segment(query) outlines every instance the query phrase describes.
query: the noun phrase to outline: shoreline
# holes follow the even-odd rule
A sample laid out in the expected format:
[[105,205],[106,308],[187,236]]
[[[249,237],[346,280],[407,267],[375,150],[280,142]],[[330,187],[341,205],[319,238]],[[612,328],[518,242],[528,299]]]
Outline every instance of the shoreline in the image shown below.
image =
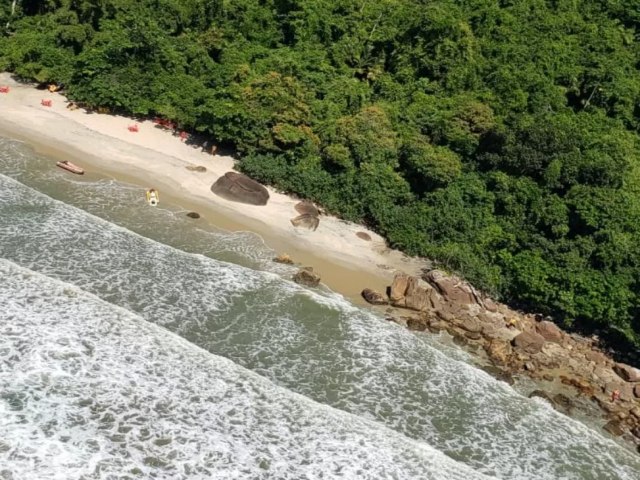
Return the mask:
[[[477,366],[505,381],[521,375],[531,379],[540,387],[530,395],[540,396],[561,412],[573,417],[584,413],[614,437],[622,437],[623,443],[640,450],[640,370],[614,362],[589,339],[563,332],[555,325],[494,302],[461,279],[433,271],[424,279],[408,280],[409,275],[419,277],[428,261],[409,257],[398,251],[389,249],[381,237],[361,226],[323,214],[317,231],[295,228],[289,220],[299,214],[293,207],[299,200],[268,188],[270,198],[267,206],[254,206],[228,201],[211,193],[210,186],[221,176],[233,169],[234,160],[231,156],[211,155],[185,143],[168,131],[158,128],[150,121],[138,122],[126,117],[66,109],[67,101],[61,94],[38,90],[32,86],[17,84],[7,73],[0,73],[0,84],[9,84],[12,92],[0,95],[0,135],[24,142],[40,154],[52,159],[69,159],[93,174],[140,186],[140,196],[150,187],[159,189],[162,200],[188,211],[197,211],[209,225],[228,231],[248,231],[257,234],[276,255],[288,254],[298,266],[312,266],[325,286],[359,306],[367,307],[389,320],[415,331],[447,332],[454,342],[473,355]],[[383,305],[369,305],[360,294],[364,288],[370,288]],[[366,232],[373,239],[367,242],[356,236],[356,232]],[[189,171],[186,166],[206,166],[206,172]],[[615,405],[608,397],[615,391],[622,396]],[[41,99],[52,100],[52,107],[40,106]],[[134,123],[140,127],[137,133],[130,132],[127,127]]]
[[[187,210],[197,211],[204,221],[227,231],[249,231],[257,234],[277,255],[287,253],[297,265],[313,267],[327,287],[359,305],[368,305],[359,294],[366,286],[384,291],[390,283],[396,270],[416,275],[424,265],[420,259],[408,257],[396,250],[389,249],[382,237],[364,227],[329,216],[321,215],[319,228],[315,231],[293,227],[289,220],[297,215],[294,206],[299,200],[277,192],[268,186],[270,197],[267,206],[256,206],[228,201],[212,193],[209,188],[219,177],[232,170],[235,161],[231,156],[212,155],[185,143],[168,131],[158,128],[149,120],[140,122],[126,117],[67,109],[67,98],[60,94],[17,83],[6,73],[0,73],[0,83],[11,87],[10,93],[0,95],[0,135],[24,142],[37,152],[54,160],[68,159],[94,173],[141,186],[141,196],[148,187],[158,188],[164,200]],[[206,172],[196,172],[185,169],[190,165],[206,166]],[[356,236],[356,232],[366,232],[373,239],[367,242]],[[40,106],[41,99],[52,100],[51,107]],[[126,128],[137,123],[140,131],[133,133]]]

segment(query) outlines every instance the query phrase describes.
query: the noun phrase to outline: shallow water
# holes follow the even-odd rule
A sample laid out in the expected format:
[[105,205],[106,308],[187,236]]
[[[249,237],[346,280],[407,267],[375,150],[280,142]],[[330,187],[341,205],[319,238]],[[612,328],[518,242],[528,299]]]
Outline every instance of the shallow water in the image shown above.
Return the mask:
[[[286,421],[307,425],[306,409],[315,409],[330,423],[309,426],[320,438],[342,438],[352,448],[394,437],[381,448],[372,478],[449,478],[453,471],[472,471],[504,479],[636,479],[640,470],[638,457],[597,432],[552,410],[542,401],[528,399],[469,364],[466,354],[439,341],[437,337],[414,334],[386,322],[329,291],[305,289],[289,281],[290,267],[271,263],[273,253],[256,234],[232,234],[189,220],[178,207],[147,208],[140,188],[105,179],[71,177],[17,142],[0,142],[0,257],[12,262],[3,267],[18,275],[37,277],[41,290],[30,284],[41,311],[48,311],[65,331],[88,333],[78,324],[116,321],[133,336],[141,335],[125,348],[152,356],[174,343],[181,355],[158,359],[154,372],[171,371],[172,390],[181,386],[182,377],[203,362],[191,359],[191,350],[237,372],[279,394],[262,393],[266,406],[285,394],[313,407],[293,408]],[[276,457],[293,478],[366,478],[351,468],[366,470],[373,460],[368,458],[361,464],[336,456],[337,467],[306,467],[306,454]],[[239,421],[218,419],[215,427],[200,433],[206,437],[215,429],[240,428],[248,436],[236,441],[222,435],[202,442],[231,442],[238,448],[259,448],[247,440],[254,428],[260,439],[263,414],[240,404]],[[60,315],[57,297],[46,293],[61,280],[78,293],[76,313]],[[105,348],[102,357],[90,368],[121,361],[110,335],[93,340]],[[361,438],[331,431],[346,418],[370,429]],[[269,434],[263,442],[268,453],[292,449],[291,438]],[[130,395],[139,391],[140,408],[152,409],[155,386],[136,383]],[[149,446],[113,446],[105,439],[102,451],[117,452],[127,458]],[[57,444],[37,451],[43,465],[66,447]],[[396,456],[397,441],[416,449],[416,460]],[[174,407],[198,411],[200,405],[187,394]],[[99,418],[86,420],[80,429],[89,437],[99,428]],[[79,390],[86,387],[87,368],[73,376]],[[2,291],[8,300],[23,288],[15,282]],[[9,371],[43,368],[42,362],[31,366],[28,360]],[[234,479],[228,470],[214,466],[211,475]],[[119,381],[108,368],[100,370],[105,382]],[[38,335],[37,320],[22,328],[29,335]],[[180,468],[192,453],[184,453],[169,468]],[[276,415],[269,425],[282,421],[282,432],[295,428]],[[244,464],[233,448],[227,461],[232,464]],[[237,470],[238,478],[255,478],[255,472]],[[0,321],[11,328],[19,316],[5,317]],[[117,453],[110,453],[110,462],[124,469]],[[273,470],[263,478],[288,478]],[[41,424],[26,418],[27,430]],[[300,442],[314,444],[308,431]],[[37,406],[46,411],[46,394]],[[109,478],[105,472],[91,478]],[[132,407],[124,402],[122,412]]]

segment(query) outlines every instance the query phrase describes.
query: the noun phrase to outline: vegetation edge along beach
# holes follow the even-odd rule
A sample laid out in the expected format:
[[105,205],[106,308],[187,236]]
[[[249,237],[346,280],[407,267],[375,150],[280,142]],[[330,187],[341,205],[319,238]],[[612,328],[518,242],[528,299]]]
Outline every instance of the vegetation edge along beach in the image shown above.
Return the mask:
[[63,85],[69,98],[87,105],[138,116],[159,116],[238,151],[238,168],[256,179],[313,201],[342,218],[366,224],[408,254],[432,258],[503,301],[552,316],[562,326],[615,338],[619,347],[634,352],[640,343],[640,188],[638,134],[640,87],[637,33],[639,19],[631,2],[507,2],[475,0],[421,2],[410,0],[316,2],[167,0],[47,1],[22,1],[1,4],[0,69],[40,82]]

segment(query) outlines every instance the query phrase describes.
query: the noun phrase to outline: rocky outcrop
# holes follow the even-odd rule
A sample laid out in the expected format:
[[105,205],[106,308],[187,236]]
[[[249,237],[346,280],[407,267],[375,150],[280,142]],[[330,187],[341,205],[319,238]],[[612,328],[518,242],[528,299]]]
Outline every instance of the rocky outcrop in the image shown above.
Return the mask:
[[212,185],[211,190],[213,193],[227,200],[242,203],[261,206],[266,205],[269,199],[269,194],[267,190],[264,186],[244,175],[236,172],[227,172],[222,176]]
[[[553,384],[553,395],[540,391],[534,395],[543,397],[561,412],[570,413],[584,405],[584,401],[574,403],[574,398],[591,399],[609,418],[606,428],[613,434],[635,438],[627,432],[640,432],[640,370],[625,364],[612,362],[597,346],[595,340],[575,334],[567,334],[547,317],[523,314],[482,295],[466,282],[437,270],[431,270],[420,278],[400,273],[395,276],[387,292],[389,303],[394,307],[412,310],[411,316],[392,317],[394,321],[412,330],[438,332],[444,330],[453,337],[452,341],[470,351],[479,350],[493,366],[494,376],[526,375],[535,380],[544,380]],[[387,301],[383,294],[371,290],[365,295],[375,303]]]
[[321,280],[320,276],[313,272],[313,269],[310,267],[306,267],[301,269],[294,275],[293,280],[297,283],[308,286],[313,287],[318,286]]

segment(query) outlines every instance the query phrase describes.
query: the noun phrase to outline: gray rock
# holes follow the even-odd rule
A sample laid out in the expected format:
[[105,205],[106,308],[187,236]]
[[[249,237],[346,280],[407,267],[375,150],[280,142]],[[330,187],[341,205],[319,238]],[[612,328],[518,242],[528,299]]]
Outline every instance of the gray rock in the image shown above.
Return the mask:
[[242,174],[234,172],[227,172],[216,181],[211,187],[211,191],[217,195],[228,200],[236,202],[254,205],[266,205],[269,198],[269,194],[266,188],[262,185],[248,177]]

